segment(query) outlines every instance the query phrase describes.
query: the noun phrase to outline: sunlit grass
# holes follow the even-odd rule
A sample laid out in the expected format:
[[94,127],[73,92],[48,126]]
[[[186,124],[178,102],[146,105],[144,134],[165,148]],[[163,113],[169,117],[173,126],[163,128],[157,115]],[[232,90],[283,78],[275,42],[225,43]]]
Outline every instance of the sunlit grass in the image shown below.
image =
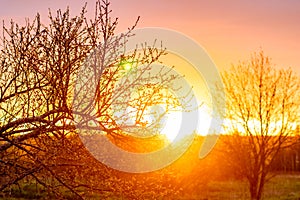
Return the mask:
[[[178,199],[193,199],[202,200],[206,199],[213,200],[246,200],[250,199],[250,194],[248,190],[248,186],[246,181],[234,180],[228,180],[224,181],[213,181],[208,184],[206,188],[195,192],[195,193],[188,196],[183,196]],[[300,174],[281,174],[276,177],[266,184],[263,196],[263,200],[296,200],[300,199]]]
[[[177,197],[177,199],[188,199],[203,200],[207,199],[212,200],[248,200],[250,196],[247,183],[245,181],[235,180],[227,180],[223,181],[215,181],[209,182],[205,188],[199,187],[199,190],[195,191],[191,193],[184,193]],[[300,197],[300,174],[282,174],[277,176],[269,182],[266,185],[263,198],[265,200],[298,200]],[[14,197],[6,198],[2,198],[7,200],[9,199],[13,200],[18,199],[42,199],[47,198],[47,194],[39,187],[34,184],[25,185],[24,190],[19,190],[16,186],[11,189],[12,195]],[[100,197],[103,199],[127,199],[123,197],[118,195],[108,194],[108,196],[110,197],[103,197],[107,195],[107,194],[102,194],[105,195]],[[72,198],[72,195],[65,193],[66,197]],[[91,195],[91,198],[98,197],[100,198],[99,194],[95,196]]]

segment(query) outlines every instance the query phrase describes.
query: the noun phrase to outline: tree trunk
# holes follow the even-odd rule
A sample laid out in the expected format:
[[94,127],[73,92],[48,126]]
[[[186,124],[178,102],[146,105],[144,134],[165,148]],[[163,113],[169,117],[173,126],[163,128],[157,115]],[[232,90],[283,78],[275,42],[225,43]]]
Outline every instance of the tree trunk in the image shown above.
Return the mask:
[[251,181],[250,184],[250,192],[251,200],[260,200],[258,198],[257,191],[258,193],[257,188],[257,180],[253,181]]
[[258,177],[252,180],[249,180],[250,188],[250,194],[251,200],[261,200],[264,186],[265,182],[265,178],[263,177]]
[[257,189],[256,188],[255,186],[254,188],[250,189],[251,200],[261,200],[261,195]]

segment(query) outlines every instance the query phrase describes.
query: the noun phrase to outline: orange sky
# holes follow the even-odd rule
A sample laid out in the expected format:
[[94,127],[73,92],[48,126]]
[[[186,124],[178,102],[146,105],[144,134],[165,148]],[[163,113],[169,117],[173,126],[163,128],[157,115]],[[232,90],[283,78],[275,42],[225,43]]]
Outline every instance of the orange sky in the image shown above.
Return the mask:
[[[113,15],[120,17],[120,24],[119,31],[126,30],[127,27],[132,25],[137,16],[142,16],[138,27],[163,27],[176,30],[192,38],[205,48],[220,69],[226,68],[239,60],[243,60],[249,58],[250,54],[262,48],[278,67],[291,67],[300,74],[300,1],[296,0],[270,0],[262,1],[256,0],[252,1],[244,0],[190,0],[186,1],[172,0],[111,0],[112,5]],[[69,5],[73,14],[78,13],[85,1],[77,0],[28,0],[24,1],[18,0],[1,0],[0,17],[8,23],[11,18],[21,21],[26,17],[32,18],[36,12],[40,12],[45,17],[49,8],[55,9],[64,8]],[[88,3],[88,12],[91,17],[93,13],[94,0],[86,0]]]

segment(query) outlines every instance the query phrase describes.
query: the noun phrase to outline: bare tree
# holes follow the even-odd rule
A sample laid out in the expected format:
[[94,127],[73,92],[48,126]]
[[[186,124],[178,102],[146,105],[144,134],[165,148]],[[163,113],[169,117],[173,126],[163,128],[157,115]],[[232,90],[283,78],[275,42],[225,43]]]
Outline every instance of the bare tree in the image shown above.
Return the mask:
[[[153,70],[153,64],[159,62],[159,58],[166,53],[164,48],[159,49],[145,44],[133,52],[125,52],[126,42],[133,36],[132,32],[138,21],[125,33],[118,36],[114,34],[118,23],[117,19],[113,20],[110,16],[111,11],[107,0],[96,2],[95,17],[92,21],[85,18],[86,7],[84,6],[79,16],[70,17],[68,8],[64,13],[59,9],[54,17],[49,10],[50,25],[41,24],[39,13],[31,24],[28,19],[23,27],[12,21],[9,27],[3,25],[3,34],[1,38],[0,69],[0,157],[1,179],[0,190],[4,190],[12,185],[29,178],[34,180],[50,192],[61,196],[56,188],[63,187],[75,194],[79,198],[83,197],[78,190],[82,187],[98,190],[108,190],[100,185],[84,183],[65,172],[69,170],[74,176],[79,174],[80,169],[90,167],[77,162],[84,158],[78,153],[74,153],[74,149],[84,153],[83,146],[73,137],[77,134],[76,127],[87,127],[92,129],[86,119],[92,121],[108,135],[114,138],[121,138],[146,126],[154,133],[159,125],[159,120],[155,121],[149,125],[142,117],[146,115],[154,115],[150,112],[144,112],[150,107],[156,105],[164,105],[167,109],[159,114],[158,119],[172,109],[184,106],[165,90],[170,89],[176,90],[173,83],[181,77],[172,75],[170,68],[164,67]],[[85,84],[93,83],[96,90],[91,97],[91,105],[80,96],[81,87],[80,80]],[[115,115],[115,112],[121,111],[128,105],[132,107],[131,112],[135,114],[134,123],[127,125],[128,115]],[[124,64],[131,62],[130,77],[123,73],[129,73]],[[92,79],[84,79],[84,75],[90,75],[83,72],[93,72]],[[104,167],[103,180],[109,178],[109,174],[105,174],[109,169]],[[133,99],[129,89],[133,88],[136,92]],[[75,125],[74,119],[80,119]],[[82,74],[81,79],[76,76]],[[69,158],[70,153],[75,156]]]
[[270,173],[270,167],[275,157],[281,149],[298,142],[295,136],[296,132],[296,127],[299,126],[300,103],[300,86],[299,77],[295,75],[291,69],[283,70],[277,70],[273,68],[268,57],[264,56],[263,52],[253,55],[252,59],[248,62],[241,63],[232,67],[232,69],[223,73],[223,78],[226,94],[227,109],[226,118],[228,123],[225,128],[228,134],[232,134],[232,136],[224,138],[225,146],[224,148],[230,165],[235,168],[240,175],[248,180],[250,189],[251,199],[258,200],[262,198],[263,189],[265,184],[272,176]]

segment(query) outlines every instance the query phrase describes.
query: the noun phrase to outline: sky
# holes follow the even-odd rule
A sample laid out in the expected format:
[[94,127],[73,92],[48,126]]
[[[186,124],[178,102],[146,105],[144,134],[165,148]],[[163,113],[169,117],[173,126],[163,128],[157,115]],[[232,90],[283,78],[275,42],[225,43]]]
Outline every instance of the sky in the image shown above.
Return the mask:
[[[244,0],[213,0],[209,1],[205,0],[192,0],[186,1],[172,0],[111,0],[111,7],[114,16],[119,18],[119,26],[118,31],[121,32],[125,30],[133,24],[139,15],[141,18],[137,28],[150,27],[158,27],[171,29],[179,32],[193,39],[206,50],[217,66],[221,70],[226,69],[232,65],[244,60],[249,59],[252,53],[263,50],[267,56],[271,57],[273,63],[279,68],[283,68],[291,67],[300,74],[300,1],[296,0],[267,0],[263,1],[257,0],[252,1]],[[93,16],[94,10],[95,0],[1,0],[0,13],[0,19],[5,21],[8,25],[10,18],[22,23],[27,16],[32,20],[34,16],[38,11],[42,16],[42,20],[47,18],[49,8],[54,11],[60,8],[64,9],[69,6],[72,14],[78,14],[86,1],[88,4],[88,16]]]
[[[122,32],[133,25],[138,16],[141,16],[137,28],[154,27],[167,28],[181,33],[192,39],[205,49],[220,71],[226,70],[233,64],[238,64],[238,62],[248,60],[254,52],[264,51],[265,55],[269,56],[276,68],[291,68],[300,75],[300,0],[251,0],[179,0],[111,0],[112,17],[119,17],[119,26],[116,32]],[[38,11],[41,15],[41,19],[46,23],[49,8],[54,12],[58,9],[65,9],[69,5],[72,15],[78,15],[83,5],[87,2],[88,17],[92,18],[94,13],[95,0],[1,0],[0,9],[0,19],[4,20],[5,24],[9,24],[10,19],[24,24],[26,18],[33,19]],[[210,124],[208,120],[202,123]],[[209,119],[206,115],[201,117]],[[205,111],[200,113],[209,113]]]

